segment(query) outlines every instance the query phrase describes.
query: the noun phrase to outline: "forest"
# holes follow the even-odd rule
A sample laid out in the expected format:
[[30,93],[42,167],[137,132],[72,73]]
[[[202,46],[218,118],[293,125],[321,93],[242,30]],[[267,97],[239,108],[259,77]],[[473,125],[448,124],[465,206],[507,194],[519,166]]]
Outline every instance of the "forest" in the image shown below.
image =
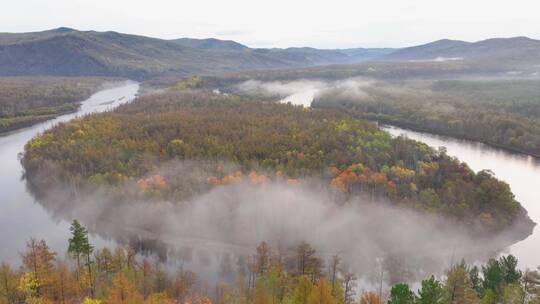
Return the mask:
[[[442,276],[431,275],[417,284],[417,288],[403,282],[395,282],[383,286],[382,282],[370,285],[358,280],[357,274],[351,273],[338,254],[326,260],[308,243],[300,243],[293,250],[285,251],[273,248],[263,241],[248,255],[223,266],[220,272],[231,272],[236,278],[233,283],[221,282],[210,284],[200,279],[197,274],[181,267],[172,270],[167,262],[154,256],[136,254],[132,248],[120,246],[113,250],[106,247],[98,249],[91,244],[87,229],[75,219],[70,227],[71,237],[67,240],[65,252],[53,252],[44,240],[30,239],[21,255],[21,267],[14,268],[4,262],[0,266],[0,303],[11,304],[17,303],[148,304],[192,303],[201,304],[283,303],[288,304],[451,304],[540,303],[540,270],[521,270],[517,267],[518,261],[514,256],[510,255],[493,258],[483,264],[470,265],[464,261],[453,263]],[[380,281],[384,277],[385,273],[380,273]]]
[[104,78],[86,77],[73,78],[65,77],[0,77],[0,133],[24,127],[53,118],[59,115],[77,110],[80,101],[88,98],[95,92],[108,80]]
[[433,133],[477,141],[506,149],[538,156],[540,155],[540,122],[537,117],[540,112],[540,83],[536,80],[457,80],[380,82],[364,89],[367,95],[361,97],[348,95],[331,89],[318,95],[313,103],[313,107],[343,107],[354,111],[362,118]]
[[[540,122],[537,117],[540,112],[540,81],[532,79],[476,79],[442,80],[398,79],[363,78],[329,79],[311,79],[327,85],[319,89],[311,107],[336,107],[354,111],[357,117],[421,131],[482,142],[497,147],[513,151],[540,156]],[[228,84],[223,80],[207,79],[208,83],[234,90],[236,83]],[[369,82],[369,85],[360,85],[355,90],[339,84],[355,81]],[[282,82],[266,82],[266,84],[292,84],[296,81],[306,81],[301,78]],[[271,94],[267,97],[279,98]]]
[[[199,77],[199,86],[218,88],[223,91],[246,95],[246,92],[239,92],[237,88],[239,84],[253,80],[268,84],[290,84],[296,82],[313,81],[327,84],[317,93],[312,107],[343,107],[349,110],[354,110],[359,117],[407,128],[481,142],[511,151],[540,156],[540,123],[537,118],[540,110],[540,83],[537,77],[514,75],[502,66],[485,65],[478,62],[465,61],[445,62],[380,62],[376,61],[349,65],[337,65],[294,69],[264,70],[230,73],[217,76]],[[165,88],[184,82],[180,77],[168,76],[145,81],[144,85],[159,88]],[[366,94],[361,96],[350,94],[341,84],[351,80],[361,80],[372,84],[368,87],[359,88]],[[262,92],[249,92],[252,97],[278,100],[286,96],[278,94],[259,94]]]
[[[313,109],[287,104],[279,104],[197,89],[173,88],[166,92],[142,97],[111,112],[88,116],[61,124],[28,142],[22,160],[31,189],[37,194],[56,187],[72,189],[73,199],[104,186],[119,200],[169,200],[181,205],[185,200],[219,186],[244,181],[257,185],[283,182],[289,185],[318,183],[336,193],[336,200],[345,203],[356,197],[362,197],[366,201],[387,201],[392,205],[409,208],[430,215],[453,219],[480,233],[500,231],[528,218],[507,184],[497,179],[488,171],[474,172],[463,163],[447,155],[444,149],[435,150],[424,144],[401,137],[393,138],[375,125],[339,109]],[[156,168],[175,160],[195,162],[195,166],[180,172],[156,172]]]

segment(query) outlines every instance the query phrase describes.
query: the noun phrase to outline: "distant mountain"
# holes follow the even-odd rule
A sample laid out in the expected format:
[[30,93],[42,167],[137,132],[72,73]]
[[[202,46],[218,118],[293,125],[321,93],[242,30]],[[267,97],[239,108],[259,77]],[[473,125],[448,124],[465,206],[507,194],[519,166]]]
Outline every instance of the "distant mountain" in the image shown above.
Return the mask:
[[306,62],[308,66],[315,65],[339,63],[348,63],[351,59],[350,57],[335,50],[330,50],[318,49],[307,47],[294,47],[290,48],[282,49],[277,48],[267,49],[251,49],[258,54],[263,54],[289,62]]
[[203,39],[183,38],[173,40],[172,41],[181,45],[198,49],[207,50],[223,50],[240,51],[248,49],[248,47],[237,42],[230,40],[221,40],[213,38]]
[[[174,74],[178,75],[209,74],[230,71],[299,67],[329,64],[349,63],[363,60],[363,51],[341,50],[323,50],[311,48],[267,49],[253,49],[236,42],[216,39],[197,39],[183,38],[175,40],[166,40],[114,32],[80,31],[68,28],[59,28],[53,30],[29,33],[0,33],[0,76],[27,75],[89,76],[118,76],[139,79],[160,75]],[[377,52],[375,49],[367,52]]]
[[510,63],[515,66],[527,64],[540,65],[540,41],[522,37],[502,39],[491,39],[473,43],[451,40],[440,40],[424,45],[400,49],[377,48],[371,49],[320,49],[301,47],[281,49],[277,48],[264,49],[250,48],[237,42],[228,40],[183,38],[174,40],[168,40],[111,32],[81,31],[68,28],[59,28],[53,30],[29,33],[0,33],[0,76],[30,75],[79,76],[117,76],[138,79],[143,79],[155,76],[172,74],[176,75],[213,74],[224,72],[263,69],[292,68],[334,64],[347,64],[371,60],[390,61],[436,61],[470,59],[492,66]]
[[387,55],[394,53],[398,49],[392,48],[351,48],[347,49],[338,49],[339,52],[348,56],[352,62],[358,62],[372,60],[379,59]]
[[525,37],[516,37],[512,38],[500,38],[490,39],[472,43],[468,42],[452,40],[441,40],[422,45],[400,49],[382,58],[386,60],[414,61],[433,60],[439,61],[450,60],[462,60],[493,61],[501,64],[508,63],[523,63],[532,62],[536,64],[540,64],[540,40],[536,40]]
[[25,33],[0,33],[0,45],[8,44],[21,43],[26,42],[37,39],[41,39],[54,36],[60,34],[75,31],[74,29],[63,27],[55,29],[46,31]]
[[237,42],[229,40],[221,40],[213,38],[202,39],[184,38],[180,38],[173,41],[181,45],[195,48],[203,50],[230,51],[253,51],[260,54],[269,54],[286,61],[306,62],[311,64],[332,63],[351,63],[369,60],[376,59],[394,52],[397,49],[389,48],[361,48],[339,49],[319,49],[307,47],[275,48],[266,49],[264,48],[250,48]]

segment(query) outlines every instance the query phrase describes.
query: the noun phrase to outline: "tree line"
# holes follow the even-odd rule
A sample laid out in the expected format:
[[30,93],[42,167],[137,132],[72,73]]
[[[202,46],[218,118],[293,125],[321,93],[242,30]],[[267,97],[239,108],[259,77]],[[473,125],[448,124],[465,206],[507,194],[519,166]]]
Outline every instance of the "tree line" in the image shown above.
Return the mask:
[[61,114],[76,111],[79,105],[78,102],[88,98],[93,93],[97,91],[106,80],[101,78],[85,77],[72,78],[66,77],[0,77],[0,133],[31,125],[46,120],[50,119]]
[[361,274],[354,273],[337,254],[324,259],[307,242],[285,251],[272,247],[264,241],[259,244],[253,253],[238,259],[233,281],[224,281],[210,284],[201,280],[196,273],[181,267],[174,273],[167,264],[155,257],[138,254],[131,248],[118,247],[113,251],[107,248],[97,250],[90,244],[87,229],[74,219],[70,229],[71,236],[68,242],[66,259],[62,259],[42,240],[30,239],[21,255],[22,265],[18,270],[3,262],[0,267],[0,303],[13,304],[19,303],[150,304],[194,303],[208,304],[215,303],[226,304],[259,303],[308,304],[466,304],[470,303],[489,304],[533,304],[540,303],[540,273],[536,269],[523,272],[517,268],[517,259],[511,255],[490,259],[486,264],[468,265],[463,261],[452,266],[440,277],[432,275],[421,282],[417,291],[413,290],[407,282],[399,282],[385,288],[382,283],[360,286]]

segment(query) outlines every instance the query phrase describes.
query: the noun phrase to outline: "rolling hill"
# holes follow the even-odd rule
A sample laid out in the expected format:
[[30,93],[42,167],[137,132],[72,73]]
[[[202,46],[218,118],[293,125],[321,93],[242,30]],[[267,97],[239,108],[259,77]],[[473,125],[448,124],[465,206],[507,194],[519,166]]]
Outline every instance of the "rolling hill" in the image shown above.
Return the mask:
[[183,46],[206,50],[227,50],[236,51],[247,50],[248,48],[247,46],[231,40],[223,40],[212,38],[203,39],[185,38],[176,39],[171,41]]
[[489,39],[473,43],[446,39],[418,46],[400,49],[382,48],[321,49],[305,47],[282,48],[252,48],[231,40],[184,38],[169,40],[112,32],[80,31],[68,28],[60,28],[52,30],[29,33],[0,33],[0,76],[29,76],[42,75],[65,76],[113,76],[137,79],[146,79],[156,76],[177,75],[184,76],[197,74],[206,75],[237,71],[307,67],[338,64],[348,64],[366,61],[462,61],[474,62],[485,70],[493,67],[504,68],[508,71],[522,70],[527,66],[536,68],[540,63],[540,41],[522,37]]
[[426,61],[435,60],[439,61],[450,60],[475,60],[483,62],[492,62],[502,64],[540,64],[540,40],[536,40],[525,37],[515,37],[511,38],[497,38],[484,40],[472,43],[463,41],[451,40],[441,40],[418,46],[403,48],[381,58],[385,60],[410,61]]
[[193,39],[185,38],[173,40],[166,40],[114,32],[79,31],[67,28],[61,28],[53,30],[31,33],[0,33],[0,76],[25,75],[86,76],[117,76],[138,79],[143,79],[154,76],[172,74],[178,75],[209,74],[231,71],[313,66],[325,64],[348,63],[361,60],[362,54],[342,52],[338,50],[323,50],[311,48],[267,49],[253,49],[233,41],[227,41],[215,39]]

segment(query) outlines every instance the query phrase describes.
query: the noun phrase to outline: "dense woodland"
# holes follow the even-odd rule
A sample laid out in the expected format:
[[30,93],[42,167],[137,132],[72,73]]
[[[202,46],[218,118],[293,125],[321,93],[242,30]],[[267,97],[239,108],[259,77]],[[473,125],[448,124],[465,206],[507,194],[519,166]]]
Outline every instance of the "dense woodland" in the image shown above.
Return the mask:
[[[357,119],[343,111],[334,109],[310,109],[291,105],[255,101],[245,98],[197,90],[175,89],[164,93],[143,97],[112,112],[93,115],[61,124],[30,141],[26,146],[23,162],[28,180],[38,190],[68,184],[78,195],[82,191],[105,185],[118,190],[125,199],[131,194],[139,198],[164,198],[180,203],[187,198],[217,186],[244,180],[257,184],[283,181],[292,185],[307,182],[315,178],[345,198],[362,196],[371,201],[387,200],[396,205],[412,208],[429,214],[440,215],[457,220],[482,231],[497,231],[509,226],[524,214],[507,184],[497,180],[488,170],[475,173],[464,164],[446,154],[444,150],[435,150],[424,144],[401,137],[394,138],[371,123]],[[174,160],[195,162],[197,166],[184,172],[156,173],[156,169]],[[45,178],[39,178],[40,172],[45,174]]]
[[315,107],[341,107],[354,110],[360,117],[423,131],[483,142],[495,146],[540,156],[540,83],[536,80],[442,80],[440,81],[414,81],[380,82],[366,89],[367,96],[353,96],[330,90],[317,97],[313,105]]
[[0,80],[0,133],[31,125],[35,123],[50,119],[61,114],[76,111],[79,105],[79,102],[87,98],[99,89],[106,79],[85,77],[86,78],[32,77],[2,77]]
[[[0,265],[0,304],[32,303],[135,304],[210,303],[233,304],[251,303],[262,304],[274,303],[293,304],[458,304],[490,304],[503,303],[540,304],[540,272],[528,270],[523,272],[517,268],[517,259],[511,255],[493,259],[482,265],[467,265],[464,261],[451,266],[441,278],[432,276],[423,280],[416,291],[404,282],[393,282],[388,288],[377,282],[376,287],[362,286],[356,274],[349,272],[338,254],[325,261],[308,243],[302,243],[288,251],[277,250],[264,242],[260,243],[251,254],[240,258],[228,270],[237,277],[233,283],[223,282],[210,284],[200,279],[196,273],[181,267],[174,271],[157,258],[137,255],[132,249],[119,247],[114,250],[107,248],[95,249],[89,241],[87,229],[74,220],[71,227],[71,237],[67,243],[66,258],[59,258],[62,254],[52,251],[44,240],[30,239],[21,255],[21,267],[15,269],[6,263]],[[386,275],[382,271],[380,281]]]

